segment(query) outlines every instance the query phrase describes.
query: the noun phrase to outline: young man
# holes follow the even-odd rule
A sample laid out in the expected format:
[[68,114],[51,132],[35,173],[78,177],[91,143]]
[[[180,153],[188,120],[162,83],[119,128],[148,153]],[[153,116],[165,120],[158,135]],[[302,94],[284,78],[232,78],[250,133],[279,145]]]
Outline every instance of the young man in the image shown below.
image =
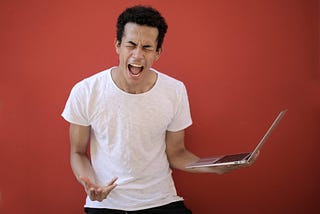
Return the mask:
[[[221,174],[234,169],[233,167],[215,167],[187,170],[185,166],[199,159],[198,157],[187,150],[184,144],[184,130],[192,124],[186,90],[183,83],[153,69],[152,64],[159,59],[162,49],[162,44],[167,28],[167,24],[159,12],[150,7],[136,6],[127,9],[118,17],[117,28],[116,51],[119,56],[119,65],[96,74],[76,84],[72,90],[62,115],[70,124],[70,131],[71,151],[70,158],[72,169],[77,179],[83,186],[88,196],[86,200],[85,209],[87,213],[126,213],[183,214],[192,213],[183,205],[183,199],[177,195],[171,173],[171,168],[175,168],[195,172],[209,172]],[[87,154],[87,149],[90,140],[90,158]]]

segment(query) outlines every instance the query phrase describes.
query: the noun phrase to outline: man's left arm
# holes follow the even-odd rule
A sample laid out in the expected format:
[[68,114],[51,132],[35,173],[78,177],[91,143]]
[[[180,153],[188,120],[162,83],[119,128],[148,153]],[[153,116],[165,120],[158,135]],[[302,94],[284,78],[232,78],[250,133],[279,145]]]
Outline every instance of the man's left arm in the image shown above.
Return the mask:
[[184,142],[184,130],[180,130],[182,131],[173,132],[169,131],[166,132],[166,152],[171,168],[174,168],[186,171],[195,171],[193,170],[189,170],[185,168],[187,165],[196,161],[200,159],[198,157],[186,149]]
[[[181,170],[190,172],[205,173],[212,173],[221,174],[240,168],[244,167],[242,166],[225,166],[207,167],[195,168],[191,169],[187,169],[186,166],[198,160],[200,158],[188,150],[185,146],[184,139],[184,130],[181,130],[176,132],[167,131],[166,134],[166,152],[171,168],[173,168]],[[251,165],[254,161],[252,161]]]

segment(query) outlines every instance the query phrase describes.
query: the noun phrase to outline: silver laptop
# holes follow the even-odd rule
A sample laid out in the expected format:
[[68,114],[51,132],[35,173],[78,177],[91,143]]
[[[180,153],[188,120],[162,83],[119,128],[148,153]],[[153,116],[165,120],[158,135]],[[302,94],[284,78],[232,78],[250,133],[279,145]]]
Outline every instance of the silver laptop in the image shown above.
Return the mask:
[[249,153],[244,153],[225,155],[214,157],[202,158],[195,162],[185,167],[188,168],[192,168],[203,167],[214,166],[233,165],[248,164],[249,162],[254,156],[261,148],[268,138],[274,129],[279,123],[280,121],[287,111],[287,110],[288,109],[281,111],[270,127],[265,134],[253,151]]

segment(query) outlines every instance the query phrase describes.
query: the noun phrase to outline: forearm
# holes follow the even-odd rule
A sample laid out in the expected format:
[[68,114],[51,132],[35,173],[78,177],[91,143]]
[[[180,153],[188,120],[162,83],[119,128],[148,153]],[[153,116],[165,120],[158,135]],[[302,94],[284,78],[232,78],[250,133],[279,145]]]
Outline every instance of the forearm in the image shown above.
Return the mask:
[[95,174],[90,161],[87,155],[75,152],[70,154],[70,162],[72,170],[77,180],[82,184],[84,183],[82,182],[84,181],[80,180],[80,176],[89,178],[91,181],[95,182],[96,180]]
[[179,151],[177,151],[175,155],[172,155],[172,158],[169,158],[170,166],[173,168],[188,172],[197,173],[211,173],[222,174],[230,170],[225,169],[227,168],[225,167],[208,167],[190,168],[186,168],[188,165],[198,160],[200,158],[186,149],[182,149]]
[[166,152],[171,168],[175,168],[181,170],[189,172],[200,173],[211,173],[222,174],[226,172],[231,171],[226,167],[208,167],[194,168],[190,169],[185,167],[192,163],[200,159],[199,158],[199,157],[187,150],[184,144],[184,130],[182,130],[177,132],[173,132],[167,131],[166,136]]
[[190,170],[186,168],[186,166],[198,160],[199,158],[197,156],[185,149],[182,149],[178,151],[177,150],[175,154],[169,155],[168,154],[168,159],[171,167],[177,169],[185,171],[190,171]]
[[70,124],[70,131],[69,129],[70,135],[70,162],[72,170],[75,176],[80,183],[83,184],[83,182],[80,178],[81,176],[89,179],[93,182],[95,182],[96,181],[94,172],[91,163],[87,154],[87,150],[91,131],[91,127],[89,126],[83,126],[75,124]]

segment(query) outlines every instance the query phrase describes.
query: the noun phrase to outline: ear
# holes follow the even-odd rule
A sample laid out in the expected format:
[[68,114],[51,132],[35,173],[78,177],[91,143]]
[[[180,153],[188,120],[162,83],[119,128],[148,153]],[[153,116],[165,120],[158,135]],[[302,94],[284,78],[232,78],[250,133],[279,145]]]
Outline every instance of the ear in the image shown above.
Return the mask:
[[157,61],[160,57],[162,52],[162,48],[159,48],[156,55],[155,61]]
[[119,54],[120,42],[120,40],[119,42],[116,38],[114,41],[115,45],[116,53]]

